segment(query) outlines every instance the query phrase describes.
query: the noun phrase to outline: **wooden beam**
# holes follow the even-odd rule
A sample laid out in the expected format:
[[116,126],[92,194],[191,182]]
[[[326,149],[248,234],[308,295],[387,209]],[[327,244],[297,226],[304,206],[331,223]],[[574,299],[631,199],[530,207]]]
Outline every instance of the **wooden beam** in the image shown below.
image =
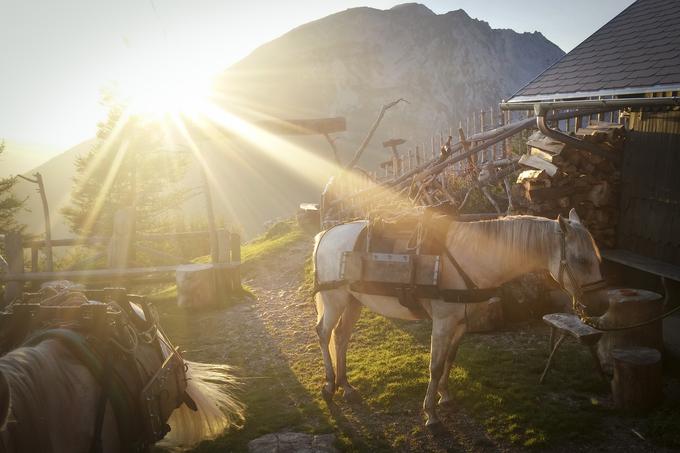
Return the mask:
[[[177,266],[157,266],[155,267],[150,267],[119,269],[107,269],[87,270],[23,273],[16,272],[0,275],[0,281],[9,282],[41,282],[53,280],[88,281],[105,281],[123,279],[164,281],[168,278],[173,281]],[[240,261],[233,261],[229,263],[222,263],[212,264],[213,268],[225,270],[228,269],[238,269],[240,265]]]
[[267,120],[255,122],[254,125],[271,133],[279,135],[327,135],[333,133],[346,131],[346,119],[343,117],[331,117],[329,118],[301,119],[287,119]]
[[406,140],[398,138],[396,139],[391,139],[386,141],[382,143],[382,146],[386,148],[392,148],[400,145],[406,143]]

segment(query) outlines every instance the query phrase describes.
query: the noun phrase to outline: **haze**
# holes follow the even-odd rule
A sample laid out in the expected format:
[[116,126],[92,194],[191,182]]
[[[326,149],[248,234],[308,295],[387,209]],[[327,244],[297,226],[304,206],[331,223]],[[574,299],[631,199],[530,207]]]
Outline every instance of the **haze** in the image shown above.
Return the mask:
[[[53,155],[94,136],[97,122],[104,115],[99,100],[101,87],[137,70],[160,58],[189,67],[198,73],[208,75],[217,74],[258,46],[301,24],[350,7],[365,6],[386,9],[400,3],[390,0],[357,0],[341,1],[241,2],[209,0],[186,2],[177,0],[121,1],[112,2],[81,0],[48,1],[44,0],[3,0],[0,15],[0,53],[3,57],[3,68],[0,72],[0,139],[7,140],[7,151],[0,162],[0,176],[30,169]],[[487,21],[495,28],[511,28],[519,32],[538,30],[566,52],[632,2],[616,0],[589,2],[578,0],[554,14],[554,4],[530,0],[507,2],[495,0],[485,2],[432,0],[423,2],[436,13],[462,8],[471,16]]]

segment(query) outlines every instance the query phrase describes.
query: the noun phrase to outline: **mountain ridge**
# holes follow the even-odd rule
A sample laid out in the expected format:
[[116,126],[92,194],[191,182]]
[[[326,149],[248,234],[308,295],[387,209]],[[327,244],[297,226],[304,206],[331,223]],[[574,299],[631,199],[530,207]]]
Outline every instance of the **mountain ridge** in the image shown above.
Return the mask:
[[[342,116],[347,119],[347,132],[336,135],[343,162],[347,162],[373,122],[381,105],[402,97],[408,100],[388,112],[359,163],[372,170],[390,154],[380,143],[396,136],[408,140],[403,150],[425,143],[436,133],[456,128],[470,113],[489,108],[522,86],[565,53],[538,32],[518,33],[508,29],[494,29],[485,21],[471,17],[461,9],[437,15],[424,5],[410,3],[383,10],[366,7],[351,8],[301,25],[256,49],[218,77],[217,84],[224,108],[240,114],[246,119],[277,118],[304,118]],[[202,142],[216,185],[216,212],[228,222],[241,224],[247,237],[257,233],[266,220],[291,214],[299,202],[317,201],[324,182],[331,174],[325,170],[311,170],[301,176],[298,161],[286,166],[287,155],[272,155],[283,150],[262,151],[262,146],[225,139]],[[43,169],[46,185],[68,199],[74,173],[72,162],[74,155],[69,149],[60,159],[72,161],[57,171]],[[328,160],[332,156],[324,137],[283,137],[295,146]],[[58,202],[50,203],[58,236],[68,231],[58,212]],[[32,232],[41,232],[43,228],[36,216],[41,212],[38,204],[29,220]],[[188,184],[197,185],[198,172],[193,168]]]

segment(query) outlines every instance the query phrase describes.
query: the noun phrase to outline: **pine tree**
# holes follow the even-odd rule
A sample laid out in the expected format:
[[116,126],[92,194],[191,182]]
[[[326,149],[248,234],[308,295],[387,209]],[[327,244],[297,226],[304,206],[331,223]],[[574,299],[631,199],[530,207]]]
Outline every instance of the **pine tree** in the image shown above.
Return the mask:
[[[10,232],[21,232],[25,229],[25,225],[21,225],[16,222],[15,216],[18,211],[22,208],[24,201],[19,199],[11,192],[13,187],[17,181],[17,177],[8,177],[6,178],[0,178],[0,233],[4,234]],[[5,148],[4,142],[0,142],[0,155],[4,152]]]
[[98,125],[98,140],[91,151],[76,159],[76,175],[71,195],[71,204],[62,210],[73,233],[82,236],[109,236],[112,231],[114,215],[121,208],[133,208],[135,215],[135,231],[140,232],[159,231],[170,222],[170,213],[184,202],[188,191],[178,187],[186,169],[186,159],[166,147],[168,140],[160,124],[134,116],[125,116],[123,107],[106,98],[105,102],[109,107],[108,119]]

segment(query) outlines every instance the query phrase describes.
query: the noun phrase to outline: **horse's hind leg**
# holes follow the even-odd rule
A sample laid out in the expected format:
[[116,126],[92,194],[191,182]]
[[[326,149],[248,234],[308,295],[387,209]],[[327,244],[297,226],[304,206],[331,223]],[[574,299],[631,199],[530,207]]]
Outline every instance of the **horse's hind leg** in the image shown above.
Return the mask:
[[448,350],[447,357],[442,375],[439,382],[438,391],[440,397],[439,404],[442,405],[448,403],[452,399],[450,395],[448,386],[449,382],[450,371],[454,362],[460,342],[466,330],[466,324],[460,324],[455,327],[455,329],[452,340]]
[[346,307],[334,332],[334,336],[336,364],[337,374],[336,378],[337,386],[343,388],[343,394],[346,400],[351,401],[356,401],[360,399],[359,393],[348,382],[346,371],[346,354],[353,327],[360,316],[362,307],[360,302],[350,296],[350,299]]
[[316,329],[319,339],[325,370],[325,383],[322,388],[322,395],[326,401],[330,401],[335,393],[335,375],[329,345],[332,333],[347,305],[349,295],[345,289],[334,289],[317,293],[315,297],[317,306],[318,318]]
[[430,378],[426,394],[423,405],[423,409],[426,417],[426,425],[429,426],[439,423],[440,421],[436,413],[436,404],[435,399],[440,380],[442,376],[457,320],[455,316],[439,317],[433,312],[433,323],[431,341],[430,374]]

